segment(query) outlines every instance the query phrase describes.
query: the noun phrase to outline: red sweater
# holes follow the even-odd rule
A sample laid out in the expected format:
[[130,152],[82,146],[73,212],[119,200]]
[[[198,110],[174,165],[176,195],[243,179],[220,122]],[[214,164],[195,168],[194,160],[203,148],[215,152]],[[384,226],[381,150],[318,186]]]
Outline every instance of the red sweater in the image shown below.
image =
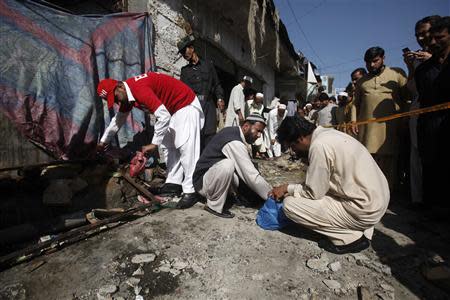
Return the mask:
[[149,72],[147,73],[130,78],[125,81],[129,87],[136,101],[134,106],[138,107],[145,106],[152,114],[163,104],[169,112],[172,115],[182,108],[192,103],[196,95],[186,84],[170,76],[153,72]]

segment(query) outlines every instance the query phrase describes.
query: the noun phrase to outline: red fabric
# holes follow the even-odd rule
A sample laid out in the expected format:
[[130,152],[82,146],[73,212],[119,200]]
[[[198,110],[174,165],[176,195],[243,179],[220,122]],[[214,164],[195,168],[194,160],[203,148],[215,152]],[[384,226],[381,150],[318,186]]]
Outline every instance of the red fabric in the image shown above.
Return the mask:
[[152,113],[154,113],[162,103],[165,106],[171,115],[172,115],[182,108],[192,103],[195,97],[195,93],[185,84],[179,80],[167,75],[153,72],[147,73],[130,78],[125,81],[128,85],[132,93],[136,100],[135,106],[138,107],[144,106]]
[[135,156],[133,158],[130,163],[130,167],[129,169],[131,178],[132,177],[134,177],[138,175],[145,169],[145,165],[147,161],[147,159],[143,152],[137,151]]

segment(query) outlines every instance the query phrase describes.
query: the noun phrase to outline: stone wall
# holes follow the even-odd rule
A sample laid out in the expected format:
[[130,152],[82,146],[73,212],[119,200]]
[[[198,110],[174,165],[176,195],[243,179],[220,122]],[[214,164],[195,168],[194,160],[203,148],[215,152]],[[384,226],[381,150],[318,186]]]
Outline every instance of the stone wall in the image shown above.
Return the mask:
[[[280,67],[280,61],[291,62],[294,69],[296,61],[288,55],[277,33],[279,21],[277,12],[275,12],[275,26],[271,25],[268,18],[266,4],[270,0],[258,1],[254,0],[244,1],[227,1],[226,6],[218,1],[211,1],[189,0],[185,1],[169,0],[128,0],[128,12],[135,12],[148,11],[153,18],[155,29],[154,51],[158,71],[179,77],[181,67],[187,63],[178,53],[176,43],[187,34],[194,33],[202,42],[202,51],[200,55],[204,58],[213,60],[216,65],[223,64],[220,60],[229,59],[234,66],[232,74],[236,84],[241,76],[249,74],[257,79],[257,89],[265,94],[265,102],[269,104],[275,93],[277,84],[276,75],[283,71]],[[206,51],[213,48],[220,50],[220,56],[214,55],[214,51]],[[233,12],[227,11],[226,7],[233,7]]]

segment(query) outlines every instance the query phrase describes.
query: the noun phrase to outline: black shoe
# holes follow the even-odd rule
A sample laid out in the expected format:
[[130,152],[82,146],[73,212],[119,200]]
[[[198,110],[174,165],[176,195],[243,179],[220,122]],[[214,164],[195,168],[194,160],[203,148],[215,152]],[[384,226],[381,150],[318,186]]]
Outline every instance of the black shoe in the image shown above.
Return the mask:
[[325,249],[333,253],[338,254],[357,253],[362,251],[366,249],[370,246],[370,240],[369,240],[363,235],[361,238],[349,244],[345,245],[338,246],[336,245],[332,245],[331,244],[330,249]]
[[180,201],[177,204],[176,208],[179,209],[184,209],[189,208],[196,204],[197,203],[199,199],[197,194],[195,192],[193,193],[188,193],[184,194]]
[[231,212],[227,210],[223,210],[222,213],[217,212],[210,208],[206,205],[205,204],[204,210],[216,216],[224,218],[233,218],[235,215]]
[[155,192],[155,194],[163,196],[174,196],[178,197],[181,196],[182,192],[182,188],[181,185],[170,183],[165,183],[164,185]]

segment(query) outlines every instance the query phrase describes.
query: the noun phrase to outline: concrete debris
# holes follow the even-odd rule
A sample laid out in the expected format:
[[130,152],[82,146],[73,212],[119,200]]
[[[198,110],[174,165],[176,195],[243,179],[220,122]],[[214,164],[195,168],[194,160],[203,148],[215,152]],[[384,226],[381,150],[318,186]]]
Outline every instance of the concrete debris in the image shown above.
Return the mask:
[[359,253],[352,253],[354,254],[350,254],[357,262],[360,261],[368,261],[369,259],[368,257],[363,254]]
[[139,295],[142,289],[143,288],[139,286],[135,286],[134,289],[134,291],[135,295]]
[[252,280],[258,281],[262,281],[264,279],[264,275],[262,274],[256,274],[252,275]]
[[140,254],[136,255],[132,258],[131,262],[135,264],[139,264],[152,262],[156,259],[156,255],[152,253],[147,253],[149,254]]
[[182,270],[186,268],[188,265],[187,263],[182,261],[179,259],[175,259],[173,263],[172,262],[172,267],[178,270]]
[[14,299],[23,300],[27,299],[27,296],[26,291],[22,284],[18,283],[17,284],[5,285],[7,286],[0,287],[0,299]]
[[386,283],[381,283],[380,285],[383,290],[391,292],[394,292],[395,291],[394,287]]
[[144,275],[144,271],[140,265],[137,270],[136,268],[136,272],[135,270],[132,275],[135,276],[142,276]]
[[133,277],[129,278],[126,282],[129,286],[133,287],[133,288],[139,284],[141,280],[140,279],[135,277]]
[[372,297],[370,292],[368,288],[363,286],[358,286],[357,288],[357,292],[358,300],[373,300],[373,297]]
[[327,271],[328,269],[329,260],[326,254],[323,251],[319,258],[311,258],[307,261],[306,265],[311,269],[322,272]]
[[388,276],[392,275],[392,272],[390,267],[383,264],[379,262],[373,261],[357,260],[356,262],[357,264],[368,268],[374,271]]
[[169,271],[169,273],[171,273],[174,277],[178,276],[181,272],[180,270],[175,269],[171,268]]
[[106,295],[115,293],[118,289],[119,288],[115,285],[106,285],[102,287],[101,287],[98,292],[101,295]]
[[341,284],[338,282],[339,281],[326,279],[322,281],[327,287],[333,290],[336,290],[341,288]]
[[376,293],[377,299],[386,300],[394,300],[395,298],[395,297],[394,293],[389,292],[387,293],[378,292]]
[[335,261],[337,262],[330,263],[328,266],[332,272],[336,272],[340,270],[341,268],[341,263],[339,261]]

